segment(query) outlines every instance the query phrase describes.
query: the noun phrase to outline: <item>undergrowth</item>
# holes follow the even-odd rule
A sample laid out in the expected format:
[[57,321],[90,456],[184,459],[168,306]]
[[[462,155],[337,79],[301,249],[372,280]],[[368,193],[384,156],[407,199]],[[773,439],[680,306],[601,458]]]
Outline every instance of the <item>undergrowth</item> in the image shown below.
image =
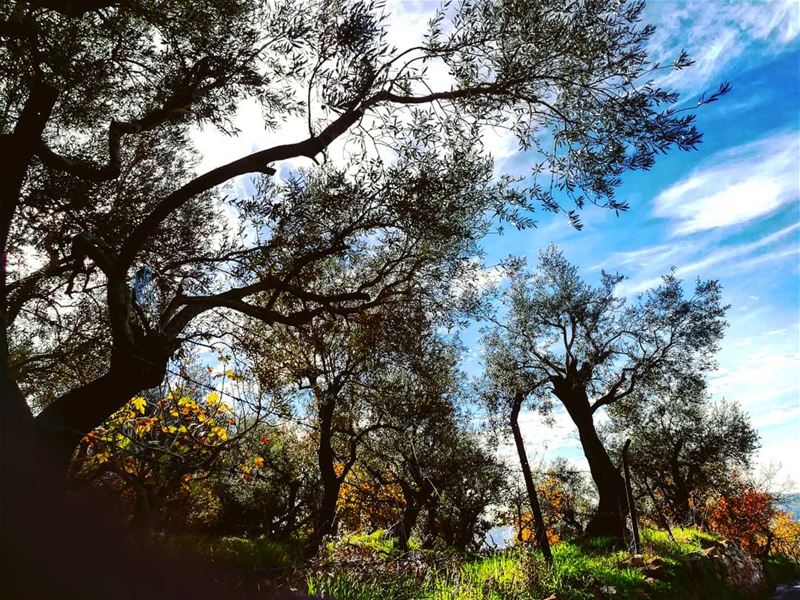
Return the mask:
[[[382,569],[373,567],[357,573],[333,570],[308,575],[307,590],[311,595],[342,600],[424,599],[441,600],[540,600],[554,594],[560,600],[592,600],[599,598],[668,600],[678,598],[720,600],[732,600],[740,596],[725,588],[717,573],[699,552],[717,540],[714,536],[690,529],[674,529],[675,542],[664,531],[644,530],[642,536],[644,560],[659,556],[665,572],[659,579],[648,578],[638,569],[629,565],[630,552],[608,550],[608,540],[599,539],[582,544],[563,542],[553,546],[553,567],[548,569],[540,553],[521,548],[513,548],[488,556],[476,556],[469,560],[456,560],[427,569],[416,569],[416,578],[394,567],[387,576]],[[394,549],[384,545],[380,536],[373,538],[366,536],[361,542],[375,547],[389,557]],[[426,561],[425,553],[412,553],[405,558],[395,556],[392,561]],[[357,544],[359,539],[349,538],[348,543]]]

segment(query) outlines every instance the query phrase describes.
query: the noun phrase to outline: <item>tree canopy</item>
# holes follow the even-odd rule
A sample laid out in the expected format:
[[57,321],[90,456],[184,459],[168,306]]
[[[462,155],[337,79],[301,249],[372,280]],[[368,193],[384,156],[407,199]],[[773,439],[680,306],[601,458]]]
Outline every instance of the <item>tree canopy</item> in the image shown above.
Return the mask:
[[[80,522],[50,514],[44,499],[63,496],[69,465],[83,439],[94,435],[94,456],[113,455],[123,467],[160,463],[172,423],[155,430],[149,419],[175,417],[148,395],[171,375],[188,380],[179,357],[223,346],[260,355],[249,366],[254,387],[278,400],[310,390],[317,404],[311,437],[287,426],[278,437],[317,452],[320,481],[308,474],[308,457],[244,450],[245,464],[303,475],[304,483],[285,496],[265,488],[276,509],[264,518],[285,531],[306,527],[316,514],[317,542],[333,527],[340,488],[369,434],[396,420],[402,394],[443,397],[453,370],[438,332],[475,313],[470,298],[481,264],[480,240],[489,230],[532,226],[536,209],[564,214],[580,228],[579,210],[588,202],[619,212],[628,206],[614,195],[624,172],[649,169],[669,149],[692,150],[702,140],[692,111],[677,108],[678,94],[655,83],[657,73],[691,66],[685,53],[666,66],[651,62],[646,49],[654,28],[642,23],[643,1],[448,0],[432,13],[426,35],[415,45],[398,49],[387,42],[387,16],[381,3],[346,0],[135,0],[131,2],[11,0],[0,5],[0,246],[0,450],[4,487],[21,491],[7,506],[37,528],[6,526],[23,564],[53,531],[62,530],[52,555],[96,555],[90,536],[74,551]],[[560,389],[579,380],[594,401],[579,421],[629,395],[641,383],[687,376],[707,365],[723,324],[715,283],[699,284],[694,299],[684,300],[678,280],[671,275],[634,310],[613,297],[611,276],[597,289],[586,286],[553,254],[542,265],[552,275],[530,298],[519,281],[512,296],[520,327],[505,349],[510,357],[530,351],[539,364],[519,371],[534,381],[544,375],[568,408]],[[430,530],[463,548],[470,543],[491,495],[455,476],[440,484],[450,491],[427,502]],[[203,127],[235,135],[236,108],[245,100],[260,105],[270,144],[203,171],[192,134]],[[500,131],[514,135],[528,163],[529,174],[497,173],[483,136]],[[453,452],[490,486],[502,471],[476,439],[455,435]],[[567,347],[559,358],[535,343],[516,347],[528,334],[552,342],[563,331]],[[297,508],[318,482],[328,490],[319,509]],[[209,417],[198,388],[180,408]],[[591,332],[562,320],[559,301],[592,326]],[[59,573],[81,590],[83,571],[61,567]],[[134,449],[115,435],[131,428],[139,443]],[[424,363],[442,364],[441,380],[424,374]],[[637,336],[623,327],[628,318],[640,319]],[[396,459],[408,440],[392,439]],[[146,398],[152,414],[141,415],[139,398]],[[728,92],[726,84],[697,106]],[[539,388],[529,385],[514,391],[534,395]],[[612,336],[598,342],[594,329]]]

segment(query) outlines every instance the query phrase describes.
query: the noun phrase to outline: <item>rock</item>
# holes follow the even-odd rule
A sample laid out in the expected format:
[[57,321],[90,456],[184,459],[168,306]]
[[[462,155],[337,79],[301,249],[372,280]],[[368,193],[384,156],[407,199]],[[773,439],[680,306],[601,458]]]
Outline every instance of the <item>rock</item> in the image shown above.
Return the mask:
[[651,565],[660,566],[664,565],[664,559],[658,556],[653,556],[655,557],[652,557],[646,561],[646,565]]
[[709,548],[701,551],[702,555],[712,560],[712,564],[720,573],[724,579],[727,587],[738,592],[746,597],[756,597],[763,596],[766,587],[763,569],[759,562],[747,553],[737,542],[727,540],[716,544]]
[[645,561],[644,557],[640,554],[635,554],[628,558],[618,562],[617,565],[620,568],[640,568],[645,565]]
[[655,579],[662,579],[666,573],[664,564],[662,562],[658,564],[647,564],[640,569],[641,573],[648,578]]
[[600,588],[600,590],[604,595],[608,596],[612,596],[617,594],[617,590],[615,587],[611,586],[604,586]]

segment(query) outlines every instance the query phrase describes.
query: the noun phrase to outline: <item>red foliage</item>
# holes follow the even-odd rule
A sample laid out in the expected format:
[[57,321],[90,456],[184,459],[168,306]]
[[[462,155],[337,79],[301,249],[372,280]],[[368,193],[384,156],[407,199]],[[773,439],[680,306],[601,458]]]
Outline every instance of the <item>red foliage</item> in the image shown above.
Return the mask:
[[724,537],[738,541],[746,550],[753,554],[759,554],[767,550],[771,536],[771,525],[776,512],[773,495],[748,486],[742,488],[736,493],[730,496],[720,497],[711,505],[708,520],[712,529]]

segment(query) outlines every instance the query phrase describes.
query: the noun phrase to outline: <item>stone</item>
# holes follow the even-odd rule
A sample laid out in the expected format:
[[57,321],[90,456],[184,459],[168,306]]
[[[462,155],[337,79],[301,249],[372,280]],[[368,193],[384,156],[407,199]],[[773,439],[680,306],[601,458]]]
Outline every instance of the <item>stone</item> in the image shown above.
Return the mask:
[[658,564],[647,564],[640,569],[641,573],[647,577],[654,579],[661,579],[665,576],[666,572],[663,562]]
[[659,566],[664,565],[664,559],[658,556],[653,556],[646,561],[646,565],[652,565]]
[[615,587],[611,586],[604,586],[600,588],[600,590],[603,594],[608,596],[612,596],[617,594],[617,590]]
[[618,562],[617,565],[620,568],[639,568],[645,565],[645,561],[644,557],[640,554],[634,554],[628,558]]

